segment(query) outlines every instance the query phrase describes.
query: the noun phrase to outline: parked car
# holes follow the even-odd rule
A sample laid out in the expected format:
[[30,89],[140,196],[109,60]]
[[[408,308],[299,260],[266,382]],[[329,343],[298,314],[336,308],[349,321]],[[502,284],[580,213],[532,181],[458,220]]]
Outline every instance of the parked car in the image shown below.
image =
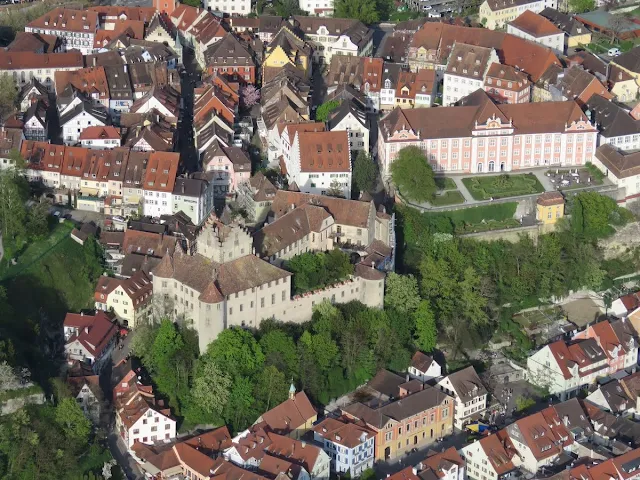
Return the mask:
[[619,49],[620,48],[610,48],[607,53],[609,57],[616,57],[620,55],[621,53]]

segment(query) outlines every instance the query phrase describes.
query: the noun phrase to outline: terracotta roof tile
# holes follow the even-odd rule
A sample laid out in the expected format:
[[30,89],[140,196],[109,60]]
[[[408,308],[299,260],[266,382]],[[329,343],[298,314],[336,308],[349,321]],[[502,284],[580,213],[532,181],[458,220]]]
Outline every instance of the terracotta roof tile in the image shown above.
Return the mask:
[[530,10],[526,10],[512,21],[508,24],[520,30],[525,32],[534,37],[538,38],[553,35],[563,34],[563,32],[550,21],[546,18]]

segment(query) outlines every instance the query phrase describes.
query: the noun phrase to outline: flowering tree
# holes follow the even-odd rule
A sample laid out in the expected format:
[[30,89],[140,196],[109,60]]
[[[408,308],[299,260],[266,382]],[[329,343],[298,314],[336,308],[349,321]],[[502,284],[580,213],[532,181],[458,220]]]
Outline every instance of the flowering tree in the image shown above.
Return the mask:
[[241,89],[241,101],[245,107],[250,107],[257,104],[260,100],[260,91],[253,85],[248,85]]

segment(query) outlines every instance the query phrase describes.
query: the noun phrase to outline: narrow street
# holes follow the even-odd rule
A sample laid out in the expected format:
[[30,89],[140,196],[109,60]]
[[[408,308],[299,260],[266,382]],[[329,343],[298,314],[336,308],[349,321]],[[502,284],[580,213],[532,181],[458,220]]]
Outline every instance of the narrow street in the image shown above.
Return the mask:
[[178,133],[177,150],[181,155],[181,160],[180,173],[192,173],[199,170],[199,157],[194,142],[193,118],[194,96],[194,89],[197,83],[200,79],[199,69],[192,50],[185,47],[183,51],[183,59],[185,70],[181,78],[181,91],[183,102],[183,107],[182,116],[178,126]]

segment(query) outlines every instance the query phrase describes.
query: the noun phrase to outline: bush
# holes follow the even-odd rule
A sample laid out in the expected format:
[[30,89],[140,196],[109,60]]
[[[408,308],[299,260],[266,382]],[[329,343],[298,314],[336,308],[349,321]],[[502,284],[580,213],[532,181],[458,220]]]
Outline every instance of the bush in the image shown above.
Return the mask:
[[347,278],[353,273],[354,268],[347,254],[336,248],[326,253],[305,253],[294,257],[285,263],[284,267],[288,270],[293,273],[294,294],[299,294],[330,285]]

